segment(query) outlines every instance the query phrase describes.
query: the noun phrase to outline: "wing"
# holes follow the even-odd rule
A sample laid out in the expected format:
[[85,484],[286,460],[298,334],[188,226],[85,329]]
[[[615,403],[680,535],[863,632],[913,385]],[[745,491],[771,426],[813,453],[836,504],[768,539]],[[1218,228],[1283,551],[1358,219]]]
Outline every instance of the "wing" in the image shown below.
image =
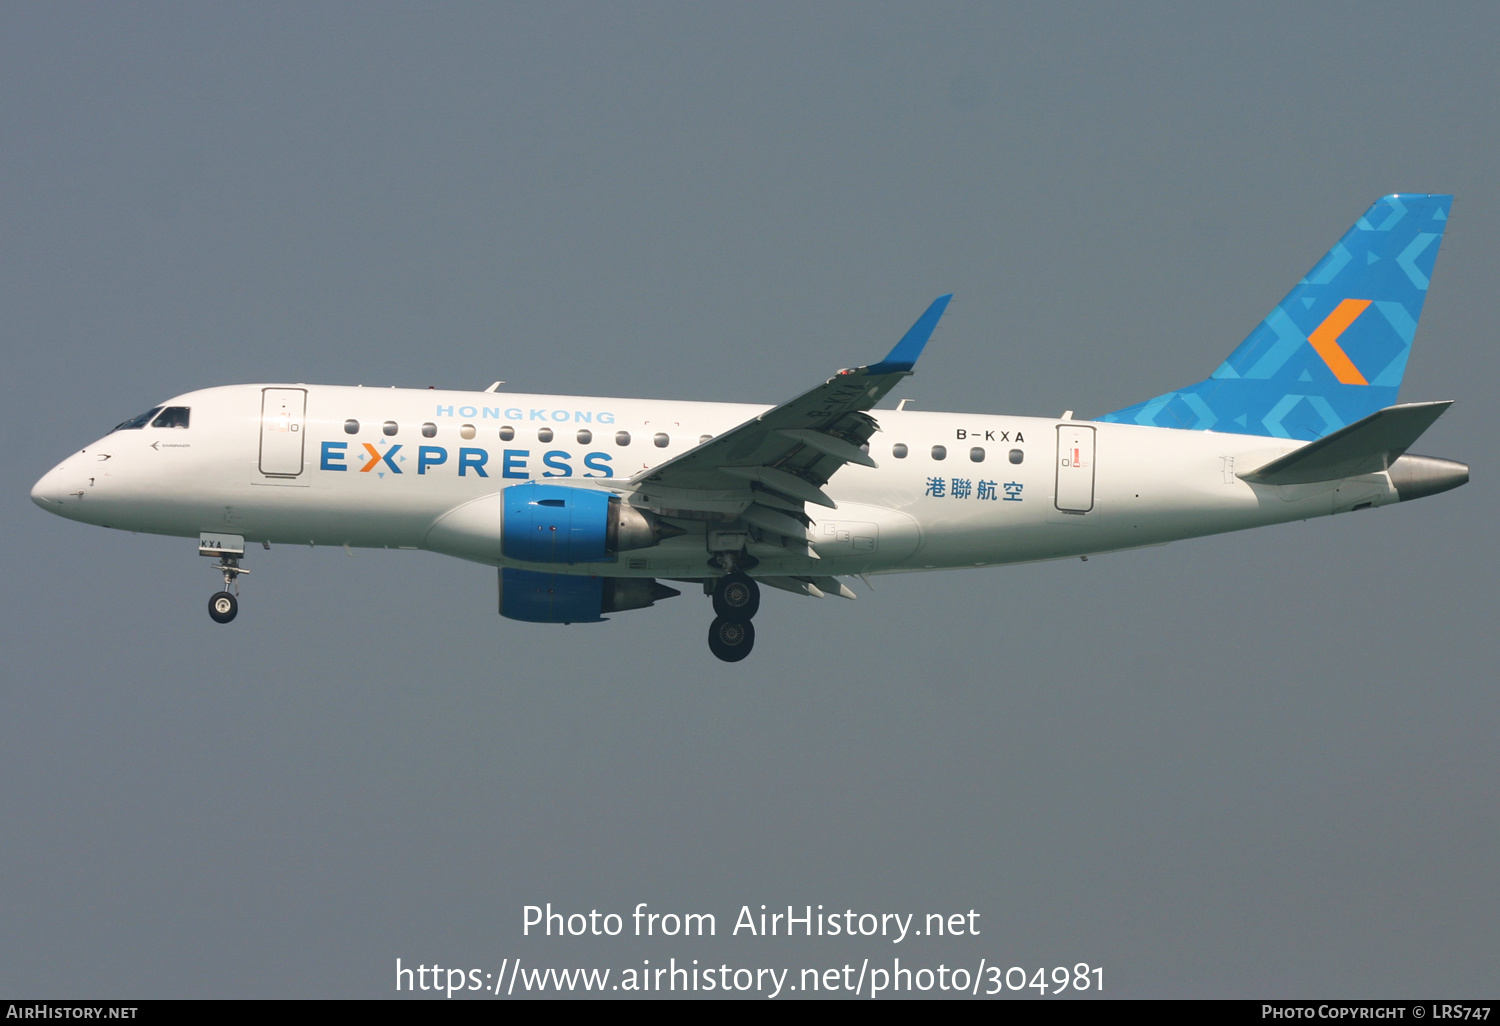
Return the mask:
[[909,374],[952,297],[948,295],[937,298],[887,356],[876,364],[843,370],[817,387],[627,481],[611,481],[609,485],[631,492],[631,503],[665,515],[689,519],[729,521],[740,519],[763,530],[806,544],[806,502],[834,509],[835,503],[822,488],[847,462],[875,468],[876,462],[861,448],[879,427],[868,411]]

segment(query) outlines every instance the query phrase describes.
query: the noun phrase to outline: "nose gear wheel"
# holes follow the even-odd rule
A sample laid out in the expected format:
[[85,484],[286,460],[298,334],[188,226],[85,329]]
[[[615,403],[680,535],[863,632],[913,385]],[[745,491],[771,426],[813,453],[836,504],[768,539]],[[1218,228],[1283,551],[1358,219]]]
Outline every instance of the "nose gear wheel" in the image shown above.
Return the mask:
[[211,596],[208,605],[210,617],[217,623],[226,624],[233,620],[237,614],[238,604],[236,597],[228,591],[221,591]]

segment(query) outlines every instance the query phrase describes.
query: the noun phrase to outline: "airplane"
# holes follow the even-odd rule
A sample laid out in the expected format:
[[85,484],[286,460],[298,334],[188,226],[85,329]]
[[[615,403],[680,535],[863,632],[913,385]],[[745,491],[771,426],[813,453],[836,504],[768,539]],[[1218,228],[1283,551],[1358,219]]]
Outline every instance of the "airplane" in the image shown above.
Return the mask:
[[749,655],[763,586],[812,597],[856,597],[846,580],[870,575],[1070,558],[1410,501],[1466,484],[1468,465],[1406,451],[1452,402],[1396,402],[1453,198],[1447,195],[1393,194],[1380,198],[1207,378],[1090,420],[1051,418],[875,408],[913,369],[952,296],[938,297],[882,360],[839,372],[780,406],[503,393],[498,382],[481,392],[272,383],[212,387],[163,400],[58,464],[31,489],[35,504],[62,517],[119,530],[194,538],[225,582],[208,604],[215,622],[234,621],[247,544],[299,544],[427,550],[498,568],[498,614],[519,622],[577,624],[652,605],[696,584],[712,599],[711,652],[728,663]]

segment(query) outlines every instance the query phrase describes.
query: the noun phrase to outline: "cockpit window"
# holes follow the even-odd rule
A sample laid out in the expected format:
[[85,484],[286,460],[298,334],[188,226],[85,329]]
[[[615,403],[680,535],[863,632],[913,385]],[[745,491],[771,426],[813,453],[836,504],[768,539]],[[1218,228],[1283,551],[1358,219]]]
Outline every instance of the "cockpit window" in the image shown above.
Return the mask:
[[116,426],[114,430],[128,430],[144,428],[158,413],[162,412],[163,407],[155,407],[147,412],[123,422]]
[[152,423],[153,428],[188,428],[189,424],[190,408],[186,407],[168,407],[161,412]]

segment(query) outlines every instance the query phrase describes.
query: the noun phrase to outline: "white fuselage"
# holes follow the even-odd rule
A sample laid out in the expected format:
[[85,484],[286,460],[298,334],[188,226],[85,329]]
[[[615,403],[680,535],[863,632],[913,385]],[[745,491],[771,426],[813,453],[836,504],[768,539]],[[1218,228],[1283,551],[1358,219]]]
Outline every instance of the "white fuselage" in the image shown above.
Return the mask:
[[[602,487],[617,484],[769,409],[735,404],[310,385],[238,385],[188,392],[162,405],[191,409],[189,427],[116,430],[56,466],[32,490],[39,504],[70,519],[131,531],[194,537],[206,532],[230,532],[252,541],[435,550],[489,564],[621,577],[703,578],[710,523],[650,548],[620,553],[612,563],[531,566],[505,559],[494,547],[439,525],[462,521],[465,506],[528,480]],[[872,411],[881,428],[868,445],[878,469],[848,464],[825,487],[838,509],[808,508],[816,557],[778,547],[754,548],[757,575],[833,575],[1008,564],[1115,550],[1323,515],[1399,501],[1386,473],[1304,486],[1251,485],[1237,476],[1303,444],[1257,436],[1039,418],[885,410]],[[267,402],[305,391],[305,408],[277,421]]]

